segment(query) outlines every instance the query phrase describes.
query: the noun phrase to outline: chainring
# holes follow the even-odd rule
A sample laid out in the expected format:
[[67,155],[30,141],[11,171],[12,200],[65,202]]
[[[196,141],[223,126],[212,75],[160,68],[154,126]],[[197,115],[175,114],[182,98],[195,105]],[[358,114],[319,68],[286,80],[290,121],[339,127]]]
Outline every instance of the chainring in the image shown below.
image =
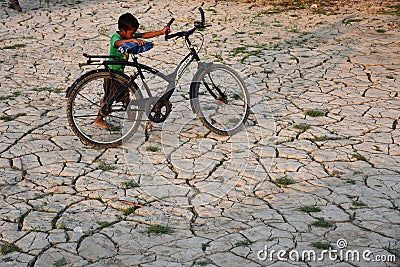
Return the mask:
[[156,123],[160,123],[165,121],[168,117],[172,109],[172,104],[167,100],[160,99],[157,101],[148,101],[146,105],[146,113],[148,117],[149,120]]

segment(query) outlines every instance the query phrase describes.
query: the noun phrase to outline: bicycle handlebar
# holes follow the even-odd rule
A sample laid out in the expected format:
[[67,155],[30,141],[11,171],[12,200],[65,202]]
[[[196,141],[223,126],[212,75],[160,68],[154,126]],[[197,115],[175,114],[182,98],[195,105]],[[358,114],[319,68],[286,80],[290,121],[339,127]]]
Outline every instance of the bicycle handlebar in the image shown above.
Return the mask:
[[[203,9],[201,8],[203,7],[199,7],[198,9],[200,13],[201,17],[201,22],[197,21],[194,24],[194,28],[188,31],[183,31],[175,33],[170,35],[167,33],[165,36],[165,40],[168,40],[173,38],[186,37],[194,33],[196,29],[203,29],[207,27],[209,27],[212,25],[205,25],[205,14]],[[171,18],[167,25],[169,27],[173,23],[175,19],[173,18]]]
[[[171,18],[169,22],[168,22],[166,26],[169,27],[170,27],[175,20],[174,18]],[[166,40],[170,39],[168,37],[169,33],[168,31],[165,35],[165,40]]]
[[205,16],[204,11],[201,6],[200,8],[199,6],[198,10],[200,11],[201,17],[201,22],[204,26],[205,22]]
[[166,26],[169,27],[170,27],[175,20],[174,18],[171,18],[169,22],[168,22]]

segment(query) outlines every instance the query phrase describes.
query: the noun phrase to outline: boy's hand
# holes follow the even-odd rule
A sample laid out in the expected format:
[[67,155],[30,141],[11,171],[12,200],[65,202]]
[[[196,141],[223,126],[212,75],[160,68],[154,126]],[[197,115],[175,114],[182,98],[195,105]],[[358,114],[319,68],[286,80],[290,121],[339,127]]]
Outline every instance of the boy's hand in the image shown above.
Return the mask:
[[142,46],[146,44],[146,41],[145,41],[141,39],[132,39],[132,42],[136,43],[140,46]]
[[164,35],[170,33],[170,27],[166,26],[161,30]]

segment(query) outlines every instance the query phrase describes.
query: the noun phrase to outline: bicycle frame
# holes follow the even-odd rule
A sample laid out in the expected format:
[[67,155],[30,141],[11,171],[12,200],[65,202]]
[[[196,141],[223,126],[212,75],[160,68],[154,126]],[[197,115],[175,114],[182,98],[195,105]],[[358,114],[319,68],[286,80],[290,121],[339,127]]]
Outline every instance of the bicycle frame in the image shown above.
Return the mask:
[[[137,106],[143,110],[146,110],[147,103],[150,101],[154,104],[158,101],[169,101],[170,98],[175,90],[177,83],[189,65],[195,60],[198,64],[197,73],[204,69],[208,69],[213,63],[202,63],[196,51],[189,38],[196,28],[195,28],[187,32],[188,33],[183,36],[187,45],[189,52],[180,62],[173,72],[169,74],[165,74],[149,66],[139,63],[135,55],[132,54],[132,61],[125,61],[121,60],[117,57],[105,56],[95,56],[83,55],[89,58],[86,65],[103,65],[106,70],[110,71],[111,77],[113,80],[113,74],[110,70],[110,65],[119,65],[133,67],[137,70],[134,74],[129,77],[129,82],[122,87],[117,94],[107,101],[104,106],[104,114],[111,112],[110,108],[112,103],[121,97],[129,87],[133,85],[135,88],[139,89],[139,87],[135,81],[139,76],[142,81],[148,97],[140,100],[132,101],[130,104]],[[142,70],[145,70],[165,80],[168,84],[161,97],[154,97],[152,94],[150,89],[145,81],[145,78]],[[211,80],[213,87],[221,97],[218,97],[207,84],[205,84],[206,88],[215,99],[224,99],[224,95],[219,88],[215,85],[213,81]],[[192,93],[195,83],[199,81],[192,80],[189,93],[190,97],[192,97]],[[92,60],[92,58],[111,58],[114,60],[105,60],[102,62],[99,60]],[[73,87],[73,85],[67,89],[67,97],[69,97]]]
[[[158,76],[164,80],[168,82],[167,88],[164,92],[163,96],[168,94],[168,98],[171,96],[175,89],[177,83],[182,76],[184,72],[191,63],[195,60],[200,64],[200,59],[195,49],[189,39],[186,35],[185,40],[188,45],[190,51],[181,61],[172,73],[168,74],[165,74],[153,68],[143,64],[139,63],[135,55],[132,56],[133,60],[131,61],[105,61],[102,63],[108,70],[110,65],[120,65],[132,67],[136,68],[137,72],[133,75],[130,76],[130,81],[124,89],[123,91],[130,86],[135,85],[137,89],[138,87],[135,81],[139,76],[141,78],[147,94],[149,98],[152,98],[153,96],[150,90],[145,81],[145,78],[142,69],[147,71],[153,74]],[[119,94],[115,97],[118,98]]]

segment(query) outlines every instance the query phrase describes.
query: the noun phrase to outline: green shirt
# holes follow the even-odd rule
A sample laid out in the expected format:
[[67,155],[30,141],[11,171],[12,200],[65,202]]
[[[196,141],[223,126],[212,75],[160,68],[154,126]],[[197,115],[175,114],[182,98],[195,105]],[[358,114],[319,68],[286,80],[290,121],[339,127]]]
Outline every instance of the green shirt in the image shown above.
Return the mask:
[[[110,55],[119,57],[122,60],[124,60],[124,55],[120,53],[116,50],[119,48],[115,46],[115,42],[124,39],[118,34],[120,33],[116,32],[112,35],[110,42]],[[114,70],[122,71],[123,73],[125,66],[119,65],[109,65],[110,68]],[[114,59],[109,59],[112,60]]]

